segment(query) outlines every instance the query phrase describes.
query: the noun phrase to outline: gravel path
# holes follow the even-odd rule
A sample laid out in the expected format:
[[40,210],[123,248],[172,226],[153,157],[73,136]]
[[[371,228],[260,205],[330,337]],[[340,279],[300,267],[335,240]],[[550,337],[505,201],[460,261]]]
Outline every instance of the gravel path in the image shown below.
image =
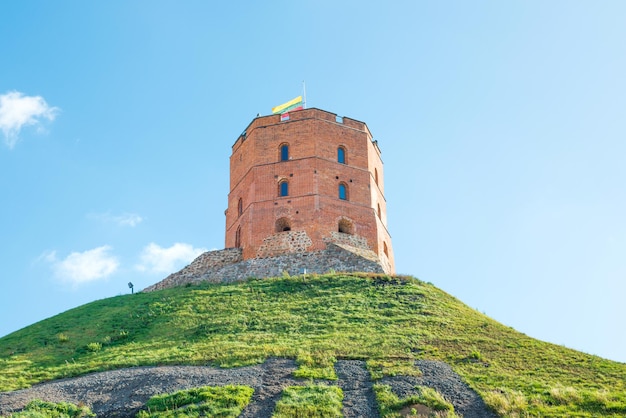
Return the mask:
[[[269,418],[284,387],[307,384],[306,380],[293,379],[292,374],[296,367],[295,361],[286,359],[269,359],[261,365],[229,369],[223,369],[201,366],[180,366],[140,367],[96,373],[79,377],[43,383],[24,390],[0,393],[0,415],[5,415],[23,408],[30,400],[39,399],[54,402],[62,401],[86,404],[100,417],[134,417],[151,396],[201,386],[213,386],[230,384],[251,386],[255,391],[251,402],[242,413],[243,418]],[[422,377],[399,376],[383,378],[380,383],[389,384],[397,395],[403,397],[416,392],[413,387],[417,384],[431,387],[438,391],[454,405],[456,411],[465,418],[497,417],[488,410],[480,397],[461,381],[460,377],[445,363],[430,361],[419,361],[415,364],[422,370]],[[340,386],[344,393],[344,404],[343,413],[345,417],[379,418],[371,382],[363,361],[351,360],[339,360],[335,366],[339,381],[326,383]]]
[[[276,402],[280,399],[281,392],[285,387],[299,385],[303,384],[302,380],[296,380],[292,378],[292,374],[296,367],[295,361],[283,359],[269,359],[264,364],[264,368],[260,387],[254,387],[255,391],[250,403],[244,410],[240,417],[243,418],[266,417],[270,417],[275,407]],[[250,386],[253,385],[246,383]]]
[[345,418],[360,417],[370,417],[375,418],[379,417],[376,406],[375,398],[369,373],[365,368],[365,362],[356,360],[341,360],[336,362],[335,369],[338,378],[337,385],[341,387],[344,394],[343,407],[343,414]]
[[418,385],[430,387],[440,393],[447,400],[453,404],[456,413],[460,414],[464,418],[486,418],[497,417],[497,415],[488,409],[480,396],[461,380],[460,376],[453,371],[448,364],[436,361],[416,361],[416,366],[423,372],[421,377],[404,376],[384,377],[379,383],[390,385],[394,393],[401,397],[405,397],[416,393],[415,386]]
[[167,393],[201,386],[234,384],[251,386],[256,390],[262,386],[263,369],[273,361],[269,361],[262,365],[231,369],[220,369],[208,367],[184,366],[142,367],[125,369],[96,373],[75,378],[65,379],[36,385],[31,388],[12,392],[0,393],[0,415],[23,408],[30,400],[39,399],[54,402],[66,401],[77,404],[82,403],[88,405],[98,416],[109,417],[133,417],[145,404],[150,397],[156,394]]

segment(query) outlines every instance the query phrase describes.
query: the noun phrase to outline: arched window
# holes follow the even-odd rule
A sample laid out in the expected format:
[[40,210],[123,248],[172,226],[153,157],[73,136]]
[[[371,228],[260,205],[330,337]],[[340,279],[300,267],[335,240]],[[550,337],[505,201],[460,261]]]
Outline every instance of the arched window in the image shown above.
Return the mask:
[[338,232],[348,234],[353,234],[353,223],[346,219],[341,219],[338,224]]
[[380,204],[377,204],[377,214],[380,220],[381,219],[382,221],[381,210]]
[[283,232],[290,231],[291,229],[291,225],[289,220],[290,219],[282,217],[284,218],[279,218],[276,222],[276,232]]
[[280,147],[280,161],[288,161],[289,159],[289,145],[287,144],[282,144]]
[[388,250],[388,248],[386,242],[383,242],[383,248],[384,254],[388,257],[389,257]]
[[238,216],[241,216],[243,211],[243,205],[242,198],[239,198],[238,203]]
[[379,181],[378,178],[378,172],[376,168],[375,167],[374,174],[375,182],[378,186]]
[[235,236],[235,246],[236,248],[240,248],[241,246],[241,227],[239,226],[236,231]]
[[346,164],[346,150],[343,146],[339,146],[337,150],[337,159],[339,163]]
[[279,183],[279,196],[283,197],[284,196],[288,196],[289,194],[289,186],[288,181],[284,180]]
[[344,183],[340,183],[338,187],[338,197],[342,200],[348,200],[348,194],[347,185]]

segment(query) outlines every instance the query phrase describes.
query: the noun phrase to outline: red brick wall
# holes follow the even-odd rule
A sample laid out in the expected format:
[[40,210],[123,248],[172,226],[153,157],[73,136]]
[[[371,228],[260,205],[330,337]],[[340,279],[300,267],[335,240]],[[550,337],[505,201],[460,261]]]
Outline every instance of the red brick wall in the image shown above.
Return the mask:
[[[230,164],[230,190],[226,215],[226,247],[236,247],[236,229],[241,228],[240,242],[244,259],[264,256],[268,238],[276,233],[276,221],[281,218],[287,218],[292,231],[305,231],[311,242],[306,251],[322,250],[333,232],[337,232],[340,219],[347,219],[353,226],[353,234],[365,240],[370,248],[377,253],[389,272],[393,272],[393,255],[390,236],[386,228],[386,203],[383,193],[383,166],[378,147],[364,123],[347,118],[337,121],[335,114],[316,109],[307,109],[291,113],[288,121],[281,122],[278,114],[254,119],[234,144]],[[279,183],[283,180],[289,181],[289,197],[279,197]],[[345,183],[348,191],[348,201],[338,199],[339,183]],[[280,161],[280,145],[289,144],[289,161]],[[337,150],[340,146],[346,149],[346,164],[337,163]],[[242,199],[242,215],[238,213],[239,199]],[[292,247],[280,244],[285,248],[303,248],[299,246]],[[387,244],[387,256],[382,250]],[[281,239],[274,237],[272,243]],[[378,185],[374,174],[378,174]]]

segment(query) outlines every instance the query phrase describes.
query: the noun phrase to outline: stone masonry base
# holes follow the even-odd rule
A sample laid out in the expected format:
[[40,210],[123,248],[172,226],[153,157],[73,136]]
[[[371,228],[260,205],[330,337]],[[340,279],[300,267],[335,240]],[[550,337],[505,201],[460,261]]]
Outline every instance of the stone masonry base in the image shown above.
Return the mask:
[[325,250],[309,252],[290,253],[272,257],[243,260],[240,248],[231,248],[203,253],[190,264],[178,272],[172,274],[163,280],[142,290],[146,292],[184,285],[190,283],[209,282],[218,283],[239,281],[251,278],[264,278],[282,276],[286,271],[289,275],[310,274],[323,274],[331,271],[340,272],[360,272],[385,273],[378,257],[373,251],[340,243],[328,243]]

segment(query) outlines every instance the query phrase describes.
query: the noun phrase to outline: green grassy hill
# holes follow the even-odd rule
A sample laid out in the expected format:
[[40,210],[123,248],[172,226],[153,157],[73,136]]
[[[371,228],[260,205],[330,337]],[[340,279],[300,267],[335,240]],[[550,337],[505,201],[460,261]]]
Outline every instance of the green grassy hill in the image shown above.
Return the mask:
[[444,360],[496,410],[504,415],[557,416],[626,416],[626,365],[530,338],[470,308],[434,286],[412,278],[346,274],[330,274],[321,276],[296,277],[256,280],[235,284],[204,284],[115,297],[90,303],[37,323],[0,339],[0,392],[23,388],[38,382],[105,370],[139,365],[198,364],[232,367],[260,363],[268,357],[297,358],[300,377],[335,379],[333,364],[337,358],[365,359],[372,376],[420,373],[412,364],[417,359]]

